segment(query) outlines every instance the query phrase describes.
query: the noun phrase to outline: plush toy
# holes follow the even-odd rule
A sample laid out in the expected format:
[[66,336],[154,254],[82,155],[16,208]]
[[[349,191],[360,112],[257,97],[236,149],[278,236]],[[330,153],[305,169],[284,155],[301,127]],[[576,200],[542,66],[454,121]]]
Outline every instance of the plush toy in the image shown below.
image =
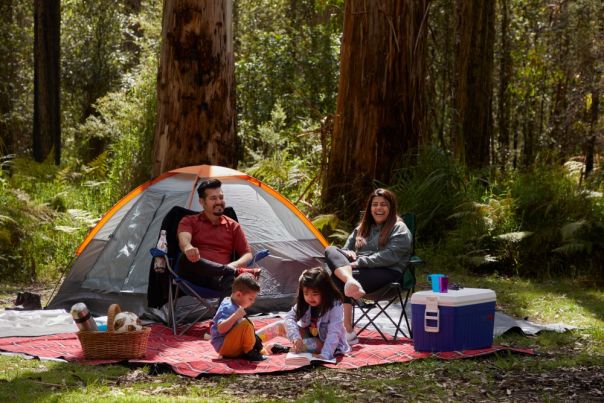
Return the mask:
[[132,331],[138,331],[142,330],[142,326],[140,320],[137,315],[131,312],[120,312],[115,316],[114,321],[114,331],[117,333]]

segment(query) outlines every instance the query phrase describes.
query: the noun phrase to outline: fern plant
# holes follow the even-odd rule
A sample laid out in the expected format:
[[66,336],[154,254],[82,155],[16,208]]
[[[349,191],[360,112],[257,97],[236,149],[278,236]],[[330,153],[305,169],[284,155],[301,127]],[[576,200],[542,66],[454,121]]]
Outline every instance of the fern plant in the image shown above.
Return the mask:
[[[448,230],[455,226],[451,219],[457,208],[464,203],[472,200],[469,195],[469,186],[464,169],[441,151],[434,148],[430,148],[421,152],[416,165],[412,165],[398,171],[390,189],[396,194],[399,206],[399,212],[416,212],[418,225],[417,232],[421,234],[425,241],[436,242],[443,239]],[[414,155],[404,157],[408,159],[413,159]]]

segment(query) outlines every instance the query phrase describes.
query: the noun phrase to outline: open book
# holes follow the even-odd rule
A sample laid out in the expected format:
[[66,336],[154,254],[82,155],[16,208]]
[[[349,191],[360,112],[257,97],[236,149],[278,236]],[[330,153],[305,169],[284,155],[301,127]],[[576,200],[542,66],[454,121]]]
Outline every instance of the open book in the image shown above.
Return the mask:
[[320,358],[312,355],[311,353],[300,353],[288,352],[285,358],[285,364],[289,365],[293,365],[300,366],[309,365],[314,362],[336,363],[336,358],[330,359]]

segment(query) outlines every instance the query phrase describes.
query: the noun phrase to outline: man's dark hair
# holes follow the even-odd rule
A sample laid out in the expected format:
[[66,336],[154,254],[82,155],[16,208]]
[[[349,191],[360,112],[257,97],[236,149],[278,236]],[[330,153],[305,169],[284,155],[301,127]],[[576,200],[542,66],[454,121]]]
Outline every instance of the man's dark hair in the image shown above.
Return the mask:
[[206,193],[205,195],[205,190],[209,188],[211,189],[215,189],[220,188],[222,184],[220,180],[216,179],[208,179],[210,180],[205,180],[200,183],[197,189],[197,190],[199,197],[205,199]]
[[249,273],[245,273],[235,278],[232,287],[232,292],[241,291],[242,293],[253,292],[260,292],[260,286],[254,276]]

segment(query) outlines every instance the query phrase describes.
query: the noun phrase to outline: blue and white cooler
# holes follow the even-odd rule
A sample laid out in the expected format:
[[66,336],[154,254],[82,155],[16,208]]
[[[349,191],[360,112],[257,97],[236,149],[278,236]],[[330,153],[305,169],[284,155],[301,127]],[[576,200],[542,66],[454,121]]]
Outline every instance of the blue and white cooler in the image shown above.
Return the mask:
[[430,291],[423,291],[414,293],[411,298],[413,340],[416,351],[440,352],[487,348],[492,345],[493,337],[496,294],[493,290],[472,288],[464,288],[459,290],[450,290],[446,293],[437,293]]

